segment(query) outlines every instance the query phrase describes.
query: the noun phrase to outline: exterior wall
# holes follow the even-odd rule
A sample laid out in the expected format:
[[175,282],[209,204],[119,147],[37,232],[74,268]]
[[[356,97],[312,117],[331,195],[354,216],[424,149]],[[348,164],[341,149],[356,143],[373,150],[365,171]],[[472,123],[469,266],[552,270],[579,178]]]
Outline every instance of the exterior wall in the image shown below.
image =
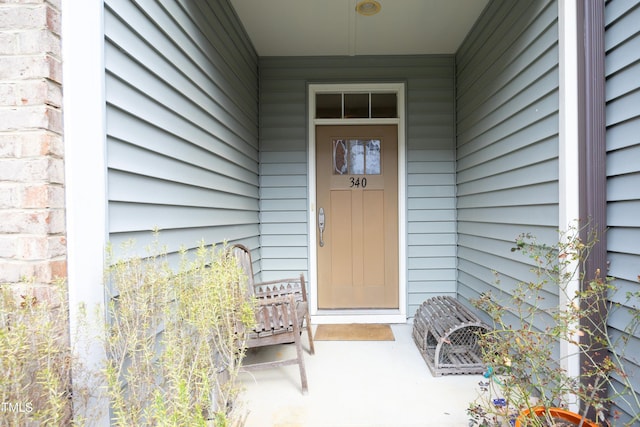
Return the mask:
[[228,1],[197,2],[186,0],[169,0],[157,2],[133,2],[126,0],[106,0],[105,5],[105,33],[108,218],[109,240],[117,247],[120,242],[134,238],[143,245],[153,237],[149,231],[156,227],[161,230],[160,239],[172,253],[182,245],[194,248],[202,238],[207,244],[228,241],[241,241],[253,250],[259,246],[258,179],[258,84],[257,57]]
[[558,218],[558,124],[559,86],[558,77],[558,8],[555,1],[541,0],[526,2],[513,2],[509,0],[496,0],[489,4],[456,55],[457,117],[458,294],[463,302],[495,289],[495,271],[500,275],[501,288],[506,289],[527,277],[530,268],[519,253],[510,251],[517,236],[524,232],[533,233],[540,240],[551,244],[557,240]]
[[307,84],[327,82],[350,83],[368,81],[374,82],[407,81],[407,169],[408,315],[412,315],[423,300],[434,294],[455,294],[455,201],[453,56],[398,56],[394,57],[344,57],[260,58],[260,131],[262,267],[264,280],[308,272],[309,264],[308,214],[307,171]]
[[[623,293],[640,291],[640,220],[640,26],[640,2],[611,1],[606,4],[605,15],[606,22],[605,43],[606,55],[605,59],[606,87],[607,163],[607,237],[609,269],[608,275],[615,278],[615,284]],[[626,369],[635,384],[636,390],[640,392],[640,360],[637,355],[640,351],[640,335],[628,341],[626,353]],[[613,337],[630,324],[630,314],[625,310],[620,310],[617,316],[612,317],[609,324]],[[634,415],[640,412],[640,408],[635,407],[635,414],[625,404],[614,408],[623,412],[621,421],[625,421],[629,415]],[[639,309],[635,300],[635,310]]]
[[0,283],[18,283],[26,279],[44,288],[58,277],[66,277],[66,251],[64,207],[64,179],[61,104],[62,100],[61,81],[60,0],[33,0],[20,2],[0,2]]

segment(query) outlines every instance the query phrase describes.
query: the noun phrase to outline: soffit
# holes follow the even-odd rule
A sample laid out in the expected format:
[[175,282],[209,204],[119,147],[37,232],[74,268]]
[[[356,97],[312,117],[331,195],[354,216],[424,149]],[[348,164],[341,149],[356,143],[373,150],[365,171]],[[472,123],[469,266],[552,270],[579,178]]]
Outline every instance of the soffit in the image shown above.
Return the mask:
[[378,0],[382,7],[381,11],[373,16],[361,16],[355,12],[356,0],[230,0],[245,28],[259,56],[314,56],[337,55],[387,55],[452,54],[456,51],[486,5],[489,0]]

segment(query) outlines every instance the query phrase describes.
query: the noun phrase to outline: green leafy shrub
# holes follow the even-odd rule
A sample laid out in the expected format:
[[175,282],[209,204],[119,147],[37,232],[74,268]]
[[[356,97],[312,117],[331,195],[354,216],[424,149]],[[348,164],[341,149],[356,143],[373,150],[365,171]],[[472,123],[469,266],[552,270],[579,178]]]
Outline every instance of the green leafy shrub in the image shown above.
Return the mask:
[[245,297],[246,280],[235,259],[226,248],[207,247],[202,243],[194,254],[181,250],[179,266],[175,269],[171,268],[166,254],[156,243],[148,252],[148,257],[130,256],[131,243],[121,259],[109,261],[106,273],[113,294],[108,309],[109,317],[107,332],[107,376],[114,420],[117,425],[202,426],[206,425],[227,426],[243,424],[244,415],[235,402],[239,391],[236,381],[246,338],[237,332],[244,329],[238,325],[254,326],[253,301]]

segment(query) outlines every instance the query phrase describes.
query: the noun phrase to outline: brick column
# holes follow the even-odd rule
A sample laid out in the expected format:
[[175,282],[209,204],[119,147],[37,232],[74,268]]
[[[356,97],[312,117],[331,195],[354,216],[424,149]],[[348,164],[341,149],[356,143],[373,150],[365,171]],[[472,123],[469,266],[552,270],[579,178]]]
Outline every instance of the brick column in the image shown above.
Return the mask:
[[44,287],[59,277],[66,277],[66,261],[63,146],[62,133],[61,45],[60,34],[60,0],[0,0],[0,283],[19,283],[25,280],[33,282],[35,286]]

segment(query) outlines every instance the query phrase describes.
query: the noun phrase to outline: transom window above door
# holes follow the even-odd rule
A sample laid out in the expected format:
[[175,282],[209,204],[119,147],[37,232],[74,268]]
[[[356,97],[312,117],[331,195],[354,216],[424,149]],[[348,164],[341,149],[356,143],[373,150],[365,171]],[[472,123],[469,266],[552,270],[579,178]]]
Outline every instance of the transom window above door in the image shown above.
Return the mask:
[[322,93],[316,93],[315,104],[315,119],[341,119],[362,118],[366,119],[377,118],[398,118],[397,97],[397,93],[375,92],[351,92],[329,93],[324,92]]

